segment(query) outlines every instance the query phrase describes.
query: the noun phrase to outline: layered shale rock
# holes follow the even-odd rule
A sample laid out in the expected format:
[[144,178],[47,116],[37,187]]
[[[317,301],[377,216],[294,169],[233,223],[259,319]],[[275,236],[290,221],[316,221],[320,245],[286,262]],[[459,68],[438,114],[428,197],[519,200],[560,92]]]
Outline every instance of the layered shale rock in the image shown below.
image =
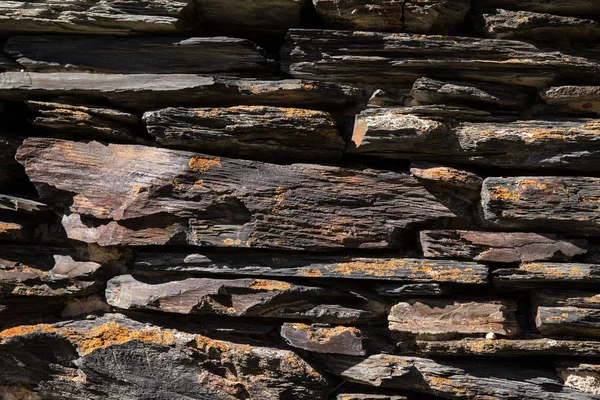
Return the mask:
[[204,74],[221,74],[231,76],[267,76],[273,68],[264,56],[261,49],[248,40],[223,37],[208,38],[194,37],[184,39],[167,37],[141,38],[79,37],[58,35],[56,36],[22,36],[10,37],[5,46],[5,52],[15,58],[18,63],[29,71],[71,71],[115,73],[160,73],[164,71],[175,74],[199,73]]
[[600,120],[600,3],[596,0],[155,0],[0,1],[0,400],[148,399],[153,400],[591,400],[600,397]]
[[26,33],[72,33],[93,35],[102,34],[110,35],[157,34],[174,33],[183,31],[193,28],[196,24],[196,20],[193,14],[191,2],[174,0],[150,1],[124,0],[126,1],[106,0],[98,2],[80,0],[58,3],[50,0],[32,1],[16,1],[4,2],[0,7],[0,30],[3,34]]
[[352,140],[347,150],[353,153],[386,158],[428,160],[443,156],[446,160],[490,167],[538,169],[542,168],[593,171],[598,170],[598,134],[600,123],[597,119],[557,118],[542,120],[513,120],[488,118],[489,122],[470,122],[430,115],[422,109],[409,107],[407,108],[387,108],[367,109],[356,116]]
[[344,143],[336,127],[336,122],[328,113],[303,109],[260,106],[239,106],[226,108],[170,108],[147,112],[143,117],[149,133],[155,137],[158,143],[167,147],[190,149],[216,154],[221,154],[288,163],[296,161],[314,161],[331,162],[338,161],[343,155]]
[[330,26],[349,29],[361,30],[439,34],[446,34],[456,29],[465,19],[470,9],[470,2],[463,0],[419,0],[407,2],[399,2],[390,0],[367,1],[363,0],[313,0],[313,4],[319,15]]
[[320,109],[337,109],[358,104],[363,96],[362,91],[352,87],[323,82],[312,82],[299,80],[263,81],[218,77],[201,76],[190,74],[99,74],[77,73],[35,73],[7,72],[0,75],[0,99],[21,100],[45,99],[66,96],[96,102],[100,99],[114,106],[143,111],[160,107],[210,104],[211,105],[236,105],[243,104],[266,105]]
[[[24,325],[0,332],[0,359],[6,368],[0,379],[0,385],[13,388],[13,393],[32,393],[41,397],[105,399],[110,398],[136,398],[173,399],[194,398],[199,399],[282,398],[291,397],[301,399],[323,398],[328,389],[326,379],[292,351],[227,342],[189,333],[138,322],[114,313],[94,320],[75,320],[52,324]],[[141,361],[145,363],[143,368],[135,368],[125,373],[124,367]],[[42,349],[47,346],[53,347],[53,357],[45,357]],[[158,370],[162,379],[155,379]]]
[[[441,203],[412,177],[398,173],[369,170],[358,170],[303,164],[284,166],[232,159],[218,158],[192,153],[138,146],[90,144],[46,139],[28,139],[17,155],[44,198],[60,200],[64,207],[69,203],[70,214],[64,217],[63,224],[70,238],[103,245],[187,243],[199,245],[304,249],[397,247],[397,231],[416,223],[459,219],[458,215]],[[100,181],[89,181],[88,176],[106,176]],[[332,218],[323,219],[321,215],[331,209]],[[138,177],[135,181],[130,180],[133,173]],[[92,224],[86,223],[89,218],[96,221]]]
[[542,88],[557,80],[581,80],[596,81],[600,65],[592,60],[555,51],[550,52],[525,42],[449,36],[431,36],[404,34],[391,34],[375,32],[290,29],[287,41],[282,53],[283,64],[286,70],[295,77],[301,78],[373,85],[382,87],[407,85],[424,76],[441,79],[462,79]]

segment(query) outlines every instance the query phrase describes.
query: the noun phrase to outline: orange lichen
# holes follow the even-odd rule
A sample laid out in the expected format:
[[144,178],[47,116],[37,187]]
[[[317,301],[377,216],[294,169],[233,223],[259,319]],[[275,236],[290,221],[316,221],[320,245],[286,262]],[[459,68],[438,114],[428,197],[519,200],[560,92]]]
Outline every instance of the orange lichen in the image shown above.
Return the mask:
[[177,179],[173,179],[169,181],[172,187],[177,190],[182,190],[186,187],[185,186],[182,182]]
[[465,283],[475,283],[481,281],[481,277],[473,274],[473,270],[469,268],[464,269],[454,268],[450,268],[431,262],[416,262],[411,260],[397,259],[378,262],[362,262],[358,261],[326,266],[325,268],[345,275],[360,274],[370,275],[380,277],[394,277],[399,270],[408,270],[409,274],[407,278],[416,280],[425,278],[443,281],[457,281]]
[[228,238],[222,241],[226,245],[230,246],[235,245],[239,245],[241,244],[241,240],[239,239],[233,240],[235,239]]
[[557,278],[564,278],[571,277],[569,278],[579,277],[583,276],[583,272],[579,268],[573,267],[566,271],[558,270],[550,266],[544,264],[538,263],[527,263],[529,264],[524,264],[519,268],[525,271],[533,273],[539,273],[545,275],[551,276]]
[[13,223],[5,223],[1,222],[0,225],[0,234],[9,233],[20,230],[22,227],[21,225]]
[[167,345],[173,345],[176,341],[174,334],[168,331],[155,328],[140,330],[136,330],[113,322],[109,322],[87,331],[77,331],[70,329],[60,329],[59,334],[68,338],[72,342],[78,346],[79,352],[83,355],[89,354],[95,350],[105,348],[115,344],[122,344],[134,340],[156,343]]
[[296,323],[291,325],[294,329],[299,330],[306,332],[307,336],[310,341],[316,342],[320,344],[324,344],[329,342],[336,337],[344,333],[348,333],[355,337],[361,337],[361,331],[354,327],[343,326],[327,327],[316,327],[314,328],[308,325],[300,323]]
[[208,172],[211,168],[216,167],[221,167],[220,158],[207,158],[199,157],[195,156],[190,159],[188,163],[189,166],[193,171],[203,173]]
[[323,276],[323,272],[319,270],[314,268],[303,268],[298,270],[298,274],[303,276],[310,277],[319,277]]
[[274,291],[272,290],[286,290],[291,288],[291,284],[285,282],[269,280],[256,279],[250,283],[249,287],[253,289]]
[[4,330],[0,332],[0,339],[3,339],[15,336],[20,336],[27,335],[33,333],[49,333],[56,332],[58,329],[54,326],[50,324],[39,324],[35,325],[23,325],[14,327]]
[[202,189],[204,181],[202,179],[198,179],[200,180],[195,181],[193,185],[193,188],[196,189]]
[[250,352],[252,349],[252,347],[247,345],[242,345],[218,340],[214,340],[208,337],[200,335],[195,335],[195,341],[196,347],[201,350],[207,352],[211,349],[215,349],[223,353],[234,351],[237,352]]
[[489,187],[488,191],[491,197],[495,199],[515,201],[519,201],[520,199],[520,195],[512,192],[509,189],[502,187],[499,186]]

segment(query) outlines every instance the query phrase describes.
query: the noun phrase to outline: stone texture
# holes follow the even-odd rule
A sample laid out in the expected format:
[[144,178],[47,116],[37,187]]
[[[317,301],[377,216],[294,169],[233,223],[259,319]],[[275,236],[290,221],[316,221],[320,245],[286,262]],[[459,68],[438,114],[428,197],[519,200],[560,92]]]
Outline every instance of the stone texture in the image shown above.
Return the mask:
[[600,296],[597,292],[583,291],[561,290],[556,289],[552,290],[544,290],[533,292],[533,300],[536,305],[550,306],[569,307],[600,308]]
[[600,24],[593,20],[524,11],[512,11],[497,9],[487,13],[481,14],[478,23],[478,31],[488,38],[523,40],[533,40],[539,42],[547,42],[551,43],[572,41],[577,42],[596,42],[600,37]]
[[338,27],[343,29],[433,34],[443,34],[450,33],[464,21],[470,10],[470,0],[415,0],[408,2],[400,2],[389,0],[366,1],[362,0],[313,0],[314,7],[319,15],[329,27]]
[[127,112],[110,108],[37,101],[27,101],[28,109],[35,115],[30,121],[33,125],[56,135],[65,135],[77,137],[102,139],[129,142],[135,141],[134,131],[140,120],[139,116]]
[[600,86],[560,86],[553,87],[540,91],[540,96],[543,101],[549,105],[557,107],[562,110],[567,110],[567,111],[591,114],[600,114]]
[[562,285],[569,286],[576,285],[580,287],[593,286],[597,285],[599,281],[599,275],[600,265],[595,264],[538,262],[522,264],[519,268],[506,268],[496,269],[493,273],[493,281],[495,285],[510,288],[532,288],[538,286],[551,286]]
[[562,383],[554,372],[537,367],[533,368],[526,365],[518,366],[494,362],[479,362],[475,363],[452,361],[437,361],[416,357],[379,354],[366,358],[345,356],[336,358],[321,356],[317,359],[326,364],[328,370],[346,380],[374,387],[402,389],[454,399],[485,398],[526,398],[534,400],[572,400],[594,399],[593,395],[562,387]]
[[[6,368],[0,379],[1,387],[13,387],[13,393],[33,391],[42,398],[86,399],[149,398],[158,400],[187,399],[216,399],[230,400],[244,398],[267,399],[283,398],[308,399],[323,398],[329,390],[327,380],[292,351],[268,347],[235,343],[214,339],[204,336],[142,323],[114,314],[108,314],[94,320],[65,321],[60,323],[19,326],[0,332],[0,363]],[[53,348],[51,357],[44,356],[44,349]]]
[[200,106],[241,105],[245,104],[322,109],[338,109],[344,107],[351,107],[361,101],[364,95],[362,91],[352,87],[323,82],[314,82],[291,79],[276,81],[265,81],[218,77],[200,76],[192,74],[100,74],[78,73],[39,73],[8,72],[0,74],[0,100],[22,101],[27,100],[42,100],[59,96],[67,96],[85,100],[96,101],[100,98],[116,107],[145,111],[150,109],[175,106]]
[[57,3],[51,0],[33,1],[8,1],[0,4],[0,33],[4,34],[27,33],[74,33],[92,35],[127,35],[152,33],[157,34],[170,34],[187,30],[192,28],[197,24],[191,8],[191,2],[187,1],[169,0],[153,1],[145,0],[105,0],[97,2],[86,0],[77,0]]
[[435,296],[445,294],[447,290],[436,283],[414,283],[410,284],[381,284],[374,286],[374,288],[378,295],[385,297],[401,297],[426,296]]
[[446,299],[420,299],[418,300],[406,300],[393,306],[388,317],[390,330],[406,334],[410,334],[422,339],[440,339],[468,335],[484,335],[490,332],[500,335],[512,336],[519,333],[515,317],[516,304],[511,302],[493,301],[461,301]]
[[370,339],[359,329],[354,327],[338,326],[333,327],[316,325],[309,325],[301,323],[284,323],[281,328],[281,336],[290,346],[313,352],[322,353],[362,356],[367,354],[367,341]]
[[[127,245],[180,243],[232,247],[261,247],[293,249],[366,248],[398,247],[396,233],[416,222],[453,220],[459,217],[426,191],[414,178],[399,173],[369,170],[356,170],[305,164],[282,166],[242,160],[218,158],[192,153],[139,146],[71,142],[48,139],[29,139],[20,147],[17,158],[25,167],[31,181],[36,183],[43,199],[52,199],[56,204],[69,205],[71,213],[63,218],[63,225],[70,238],[103,245]],[[335,217],[321,218],[329,210],[335,210]]]
[[[111,306],[127,310],[153,310],[171,313],[207,315],[220,315],[238,317],[261,317],[308,320],[317,322],[338,323],[356,323],[380,318],[384,307],[377,302],[367,301],[354,294],[327,288],[295,285],[287,282],[263,279],[232,279],[189,278],[178,280],[153,282],[129,275],[119,275],[108,282],[106,292],[107,301]],[[367,308],[352,307],[354,302]]]
[[552,1],[542,0],[474,0],[473,7],[477,9],[486,8],[502,8],[514,10],[520,10],[578,17],[584,18],[588,18],[592,16],[600,16],[600,5],[594,0],[556,0]]
[[572,340],[543,338],[529,339],[499,339],[465,338],[460,340],[436,341],[417,340],[414,347],[409,349],[425,356],[479,356],[512,357],[557,356],[596,357],[600,348],[600,342],[592,340]]
[[288,32],[288,39],[282,51],[282,64],[286,71],[298,78],[303,78],[379,86],[379,87],[407,85],[424,76],[437,79],[470,80],[542,88],[551,84],[554,80],[583,81],[592,82],[598,79],[599,64],[592,60],[555,51],[550,52],[524,42],[449,36],[428,36],[356,31],[308,30],[292,29]]
[[123,38],[67,36],[46,36],[16,36],[9,38],[4,48],[6,53],[14,57],[17,62],[29,71],[46,72],[70,71],[112,73],[218,74],[230,76],[243,76],[256,77],[272,75],[274,65],[265,58],[262,50],[252,42],[242,39],[223,37],[203,37],[177,38],[165,37]]
[[78,294],[84,294],[100,290],[102,284],[101,265],[95,262],[74,260],[72,255],[65,254],[65,250],[58,248],[2,246],[0,253],[0,295],[37,296],[66,296]]
[[538,306],[535,320],[537,329],[545,336],[554,336],[563,337],[565,336],[578,338],[581,337],[588,337],[597,338],[600,334],[600,310],[593,308],[571,307],[556,307]]
[[557,372],[564,381],[565,386],[574,389],[596,395],[600,395],[600,365],[589,363],[582,363],[575,361],[561,361],[556,363]]
[[597,171],[600,159],[600,152],[597,139],[600,125],[598,120],[583,118],[579,119],[557,118],[542,120],[506,120],[483,122],[456,121],[426,114],[419,110],[399,108],[379,108],[366,110],[357,115],[351,141],[348,146],[347,152],[392,159],[435,160],[443,156],[446,161],[509,169],[525,168],[538,170],[543,168],[582,171]]
[[220,154],[267,161],[288,163],[295,162],[320,162],[331,163],[341,159],[344,147],[344,143],[336,127],[336,122],[328,113],[304,109],[258,106],[239,106],[226,108],[169,108],[146,112],[143,117],[149,133],[154,136],[159,144],[169,147],[196,150],[216,154]]
[[424,256],[430,258],[475,260],[481,262],[508,263],[514,263],[538,261],[569,261],[575,257],[586,254],[588,243],[586,239],[565,239],[553,234],[547,234],[512,232],[457,231],[450,230],[440,230],[436,231],[420,231],[420,241]]
[[513,229],[545,229],[571,234],[596,234],[600,232],[600,226],[598,220],[600,216],[597,211],[597,206],[600,195],[600,179],[584,177],[513,177],[505,178],[493,177],[485,179],[482,189],[482,201],[483,217],[486,223],[490,226]]
[[494,110],[500,109],[509,110],[523,110],[530,106],[533,102],[533,94],[528,90],[523,87],[502,85],[482,82],[469,82],[438,80],[427,78],[420,78],[415,81],[410,92],[411,96],[422,104],[452,104]]
[[134,270],[149,273],[167,272],[172,273],[178,272],[223,275],[242,275],[289,278],[333,278],[354,280],[359,279],[399,281],[411,281],[429,284],[433,283],[486,285],[487,281],[487,267],[478,263],[396,258],[379,258],[332,256],[319,256],[303,254],[262,253],[234,253],[230,251],[226,253],[212,252],[204,252],[200,254],[190,254],[138,252],[134,264]]

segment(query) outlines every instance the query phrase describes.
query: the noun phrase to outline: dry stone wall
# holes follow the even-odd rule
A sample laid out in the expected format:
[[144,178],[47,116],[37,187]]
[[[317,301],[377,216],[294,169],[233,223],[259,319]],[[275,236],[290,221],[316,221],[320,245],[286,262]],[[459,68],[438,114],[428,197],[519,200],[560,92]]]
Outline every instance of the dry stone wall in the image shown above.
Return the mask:
[[528,399],[551,400],[600,400],[600,119],[600,3],[596,0],[155,0],[0,1],[0,399],[309,400]]

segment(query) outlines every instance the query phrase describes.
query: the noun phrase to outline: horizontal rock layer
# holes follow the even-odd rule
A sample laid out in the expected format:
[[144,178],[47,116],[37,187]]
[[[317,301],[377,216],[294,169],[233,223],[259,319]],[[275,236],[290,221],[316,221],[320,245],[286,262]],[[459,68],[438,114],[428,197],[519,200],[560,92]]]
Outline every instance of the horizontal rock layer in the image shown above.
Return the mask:
[[[70,238],[103,245],[184,243],[225,247],[263,247],[292,249],[369,248],[398,247],[398,231],[417,223],[428,221],[449,221],[460,217],[441,203],[412,177],[398,173],[369,170],[364,171],[304,164],[285,166],[206,156],[200,154],[138,146],[89,144],[46,139],[29,139],[20,147],[17,157],[41,192],[42,197],[69,208],[72,214],[64,217],[63,224]],[[322,219],[328,209],[335,212],[333,217]],[[96,176],[98,180],[90,181],[88,176]],[[138,178],[134,181],[130,180],[133,173]]]

